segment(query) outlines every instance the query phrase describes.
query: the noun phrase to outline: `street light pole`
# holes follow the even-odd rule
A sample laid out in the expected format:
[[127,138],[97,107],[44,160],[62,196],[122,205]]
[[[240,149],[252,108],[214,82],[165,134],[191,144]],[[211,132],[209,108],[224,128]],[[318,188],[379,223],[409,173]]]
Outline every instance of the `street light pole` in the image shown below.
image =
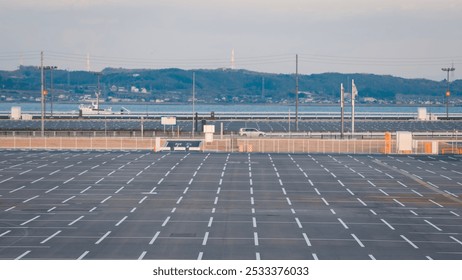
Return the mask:
[[44,78],[43,55],[43,51],[41,51],[41,68],[40,66],[41,72],[41,93],[40,91],[41,97],[41,136],[44,137],[44,126],[45,102],[45,97],[44,82]]
[[445,95],[446,101],[446,119],[450,118],[449,117],[448,110],[449,105],[450,89],[449,72],[455,71],[455,69],[453,66],[449,68],[442,68],[442,72],[443,71],[447,72],[447,90]]

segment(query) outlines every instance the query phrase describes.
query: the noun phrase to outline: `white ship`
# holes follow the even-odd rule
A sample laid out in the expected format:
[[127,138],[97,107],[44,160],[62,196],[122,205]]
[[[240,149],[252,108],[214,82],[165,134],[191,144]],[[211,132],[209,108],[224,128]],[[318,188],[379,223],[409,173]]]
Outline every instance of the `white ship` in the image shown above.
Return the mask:
[[96,102],[94,101],[92,101],[91,105],[81,104],[79,107],[79,111],[80,111],[82,115],[92,115],[99,114],[104,115],[113,114],[112,109],[112,107],[104,108],[100,108],[99,105],[99,99],[100,93],[96,92],[96,98],[97,96]]

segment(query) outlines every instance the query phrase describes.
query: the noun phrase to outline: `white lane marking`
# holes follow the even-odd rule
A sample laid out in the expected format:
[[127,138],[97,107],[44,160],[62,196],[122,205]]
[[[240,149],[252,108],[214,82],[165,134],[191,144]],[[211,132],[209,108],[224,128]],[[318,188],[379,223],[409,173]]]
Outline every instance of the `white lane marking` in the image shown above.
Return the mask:
[[321,194],[317,188],[314,188],[314,189],[317,194],[317,195],[321,195]]
[[450,213],[458,217],[460,217],[460,215],[452,211],[450,211]]
[[11,232],[11,230],[7,230],[7,231],[2,233],[1,235],[0,233],[0,237],[2,237],[6,235]]
[[3,211],[7,212],[15,208],[15,206],[13,206],[9,208]]
[[88,170],[86,170],[82,172],[77,175],[80,176],[88,172]]
[[75,198],[77,196],[72,196],[67,199],[63,201],[62,200],[62,204],[66,203],[71,200]]
[[427,220],[424,220],[425,222],[439,231],[441,231],[443,230],[432,223]]
[[295,219],[295,220],[299,228],[303,228],[303,227],[300,221],[296,216]]
[[191,185],[193,181],[193,178],[191,178],[188,184]]
[[189,188],[190,187],[186,187],[184,191],[183,190],[183,194],[186,194],[188,192]]
[[364,179],[365,177],[365,176],[358,172],[357,173],[358,175]]
[[74,177],[73,177],[69,179],[64,182],[62,183],[64,184],[68,184],[66,183],[70,182],[76,178]]
[[313,259],[315,260],[319,260],[318,256],[316,255],[318,254],[312,253]]
[[433,260],[434,259],[429,256],[427,256],[425,257],[429,260]]
[[352,196],[356,196],[355,195],[350,189],[346,188],[346,189]]
[[122,190],[124,189],[124,186],[120,187],[117,191],[116,189],[115,194],[117,194]]
[[203,252],[199,252],[197,260],[202,260],[203,256]]
[[251,178],[249,179],[250,185],[253,185],[253,180]]
[[100,166],[101,165],[96,165],[92,167],[90,168],[93,169],[94,169]]
[[111,171],[108,175],[107,173],[107,176],[110,176],[115,173],[115,170]]
[[125,216],[114,226],[118,226],[125,221],[128,217],[129,216]]
[[149,245],[152,245],[155,241],[159,235],[160,233],[160,231],[157,231],[153,238],[150,240]]
[[383,219],[379,219],[392,230],[395,230],[395,228],[386,221]]
[[261,257],[259,252],[256,252],[256,260],[261,260]]
[[70,168],[74,166],[74,164],[70,164],[72,165],[69,165],[63,168],[66,169]]
[[193,175],[194,178],[197,174],[197,171],[195,171]]
[[363,243],[358,239],[360,238],[357,238],[355,234],[351,234],[351,235],[360,246],[361,247],[365,248],[363,247],[365,247]]
[[323,198],[321,198],[322,201],[328,206],[329,206],[329,203]]
[[417,246],[411,241],[403,235],[400,235],[400,237],[410,244],[413,248],[418,249],[418,246]]
[[26,203],[30,201],[39,197],[39,195],[37,195],[35,196],[30,198],[23,201],[22,203]]
[[111,234],[111,231],[108,231],[107,233],[102,236],[99,240],[95,242],[95,245],[97,245],[101,243],[105,238]]
[[427,182],[427,183],[434,187],[438,188],[439,190],[439,186],[436,185],[428,181]]
[[48,174],[50,175],[50,176],[55,174],[61,171],[60,169],[54,171]]
[[218,202],[218,197],[215,197],[214,204],[215,206]]
[[[19,174],[19,175],[23,175],[33,170],[31,169],[24,171],[20,173]],[[51,174],[50,173],[50,175],[51,175]]]
[[292,214],[296,214],[295,210],[292,208],[291,209]]
[[370,209],[369,210],[373,215],[377,215],[377,214],[374,210]]
[[175,212],[177,208],[175,206],[173,209],[172,207],[171,213],[175,213]]
[[68,226],[71,226],[82,219],[83,218],[85,217],[83,216],[81,216],[79,217],[73,221],[68,224]]
[[409,211],[413,214],[413,215],[418,216],[418,214],[412,210]]
[[408,188],[408,186],[403,183],[399,181],[397,181],[399,184],[406,188]]
[[359,198],[356,199],[364,206],[366,206],[368,205]]
[[203,239],[202,245],[205,246],[207,242],[209,234],[209,232],[206,232]]
[[38,169],[48,166],[48,164],[43,164],[45,165],[38,166],[37,169]]
[[384,195],[388,196],[390,195],[381,189],[378,190],[384,194]]
[[113,197],[111,196],[106,197],[104,200],[103,200],[99,203],[102,204],[104,203],[111,198]]
[[176,204],[180,204],[180,203],[183,198],[183,196],[179,197],[179,198],[176,203]]
[[335,213],[334,209],[330,209],[331,213],[334,215],[336,215],[336,211]]
[[222,187],[218,187],[216,194],[220,194],[221,188]]
[[400,206],[405,207],[405,205],[396,199],[393,199],[393,201],[400,205]]
[[16,258],[15,260],[19,260],[26,256],[27,255],[32,251],[29,250],[25,252]]
[[281,179],[279,179],[279,182],[282,187],[283,185],[283,183]]
[[26,187],[27,186],[22,186],[13,190],[9,191],[9,193],[13,193],[22,189]]
[[374,187],[376,187],[376,185],[369,180],[367,180],[368,183]]
[[369,254],[370,259],[372,260],[376,260],[376,258],[371,254]]
[[210,217],[207,227],[211,227],[211,226],[213,222],[213,217]]
[[160,185],[164,179],[165,178],[161,178],[158,182],[157,184]]
[[104,180],[104,177],[95,182],[95,184],[97,184]]
[[22,226],[27,224],[39,218],[40,216],[41,215],[37,215],[37,216],[26,221],[20,224]]
[[429,201],[438,206],[442,208],[444,207],[444,206],[430,199],[429,200]]
[[346,187],[345,186],[341,180],[337,180],[342,187]]
[[254,205],[254,199],[255,198],[251,197],[251,205]]
[[306,233],[304,233],[302,234],[306,242],[308,247],[311,247],[312,246],[310,241]]
[[144,196],[138,203],[138,204],[142,204],[148,197],[149,196]]
[[48,213],[51,212],[57,208],[58,207],[53,207],[47,210]]
[[219,184],[220,185],[222,185],[223,179],[220,179]]
[[256,218],[254,217],[252,217],[252,223],[254,228],[258,227],[257,226]]
[[462,241],[459,240],[452,236],[449,236],[451,239],[455,241],[461,245],[462,245]]
[[141,175],[143,172],[143,170],[139,171],[136,175],[137,176]]
[[253,195],[254,194],[253,187],[250,187],[250,194]]
[[77,260],[82,260],[86,255],[90,253],[90,251],[85,251],[82,255],[81,254]]
[[127,185],[131,183],[134,179],[135,178],[131,178],[128,182],[127,180],[127,184],[126,182]]
[[[40,178],[35,180],[30,183],[33,184],[40,181],[44,179],[44,177],[42,177]],[[0,183],[2,183],[9,180],[10,179],[14,178],[12,177],[10,178],[9,178],[1,182]]]
[[162,227],[165,227],[168,222],[169,221],[171,217],[169,215],[164,221],[162,225]]
[[349,227],[344,223],[342,219],[338,218],[337,217],[338,220],[345,229],[349,229]]
[[292,204],[289,198],[287,196],[286,198],[288,205],[292,205]]
[[452,181],[452,178],[448,177],[449,176],[441,175],[440,173],[440,176],[451,181]]
[[58,186],[56,186],[46,191],[45,193],[49,193],[58,188],[60,187]]
[[287,195],[287,193],[285,189],[286,188],[281,188],[283,192],[284,195]]
[[254,232],[254,244],[255,246],[259,246],[258,233],[256,232]]
[[91,188],[93,187],[91,186],[88,187],[80,192],[80,193],[84,193],[85,192]]
[[47,242],[56,236],[63,231],[59,230],[47,238],[40,242],[40,244],[43,244]]
[[138,260],[142,260],[145,256],[147,253],[147,251],[143,251],[139,257],[138,256]]
[[313,182],[309,179],[308,181],[312,187],[313,186],[314,186]]

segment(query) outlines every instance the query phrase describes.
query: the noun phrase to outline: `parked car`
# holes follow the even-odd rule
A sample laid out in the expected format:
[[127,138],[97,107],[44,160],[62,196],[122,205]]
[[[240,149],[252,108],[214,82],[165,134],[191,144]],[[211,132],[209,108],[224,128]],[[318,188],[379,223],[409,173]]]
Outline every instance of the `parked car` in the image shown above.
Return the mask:
[[257,137],[262,137],[266,135],[266,133],[258,130],[255,128],[240,128],[239,133],[240,136]]

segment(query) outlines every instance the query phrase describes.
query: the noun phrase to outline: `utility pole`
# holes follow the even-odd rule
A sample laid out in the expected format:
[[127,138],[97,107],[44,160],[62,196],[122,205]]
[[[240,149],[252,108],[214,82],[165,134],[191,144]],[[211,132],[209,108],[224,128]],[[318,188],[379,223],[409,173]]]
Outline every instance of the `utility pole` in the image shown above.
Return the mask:
[[449,117],[448,110],[449,105],[450,89],[449,73],[456,70],[455,69],[453,66],[449,68],[442,68],[442,72],[443,71],[447,72],[447,90],[445,95],[446,101],[446,119],[450,118]]
[[[51,117],[53,117],[53,70],[58,68],[56,67],[58,66],[41,66],[45,69],[43,70],[50,70],[50,106]],[[47,94],[46,87],[45,89],[45,95]],[[45,81],[45,76],[44,79]]]
[[299,92],[298,74],[298,54],[296,54],[296,95],[295,93],[296,99],[296,108],[295,117],[296,131],[298,132],[299,129],[298,124],[298,114],[299,96],[298,98]]
[[341,139],[345,138],[344,137],[344,96],[345,90],[342,82],[341,85],[341,95],[340,99],[341,113]]
[[194,138],[195,130],[195,72],[193,72],[193,77],[192,94],[192,138]]
[[44,119],[45,115],[45,98],[44,79],[44,71],[43,62],[44,58],[43,51],[41,51],[41,68],[40,66],[41,72],[41,137],[44,137],[44,127],[45,123]]
[[351,133],[354,134],[355,132],[355,98],[358,94],[358,92],[356,86],[354,82],[354,80],[352,80],[351,100],[351,114],[352,124]]

